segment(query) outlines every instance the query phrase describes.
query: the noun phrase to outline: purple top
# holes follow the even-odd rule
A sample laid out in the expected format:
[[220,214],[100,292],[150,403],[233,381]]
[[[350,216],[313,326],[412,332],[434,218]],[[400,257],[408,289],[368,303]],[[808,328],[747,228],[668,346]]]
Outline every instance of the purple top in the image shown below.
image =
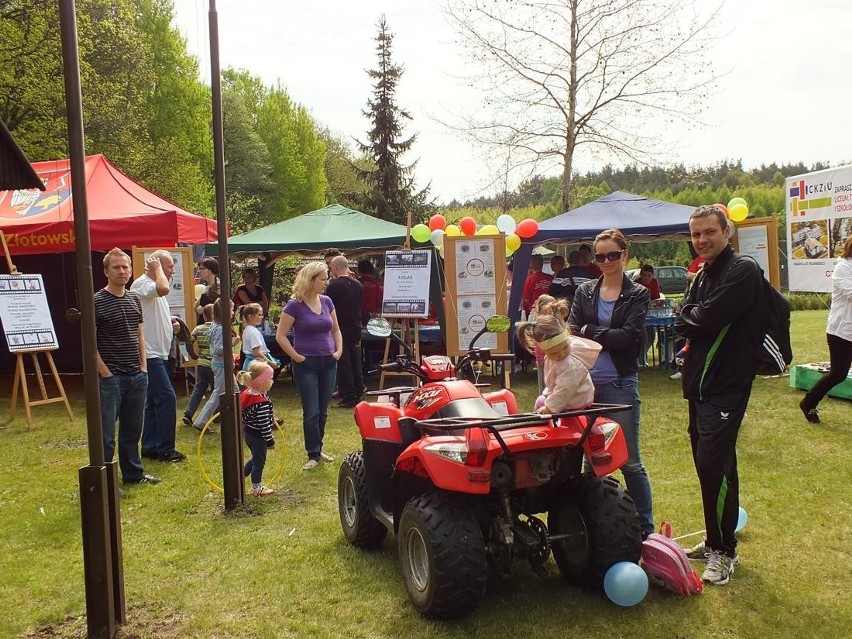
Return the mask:
[[292,331],[294,336],[293,345],[296,351],[303,356],[319,356],[332,355],[335,350],[334,341],[331,333],[332,327],[331,312],[335,310],[333,303],[330,298],[324,295],[318,295],[321,302],[321,310],[319,314],[315,313],[303,302],[291,299],[282,311],[294,318]]

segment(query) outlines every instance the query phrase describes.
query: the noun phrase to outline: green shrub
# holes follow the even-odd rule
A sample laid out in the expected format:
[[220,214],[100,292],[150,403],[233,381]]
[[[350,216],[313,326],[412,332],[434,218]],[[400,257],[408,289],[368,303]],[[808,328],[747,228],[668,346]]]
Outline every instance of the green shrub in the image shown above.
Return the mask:
[[830,307],[831,298],[831,294],[825,293],[802,293],[786,292],[785,295],[789,302],[793,311],[806,310],[823,310]]

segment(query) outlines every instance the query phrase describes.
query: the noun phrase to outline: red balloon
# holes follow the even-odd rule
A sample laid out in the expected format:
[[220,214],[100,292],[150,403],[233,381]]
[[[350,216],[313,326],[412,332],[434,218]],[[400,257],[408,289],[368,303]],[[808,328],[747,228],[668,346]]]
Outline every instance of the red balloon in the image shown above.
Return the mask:
[[720,203],[717,203],[713,205],[713,206],[722,210],[726,216],[726,218],[730,218],[730,215],[726,206]]
[[463,217],[458,224],[460,229],[464,234],[468,236],[472,236],[475,234],[477,226],[475,220],[471,217]]
[[520,237],[524,239],[528,239],[534,236],[538,230],[538,224],[536,220],[529,218],[518,223],[515,233]]
[[445,230],[447,222],[444,216],[440,214],[437,214],[430,217],[428,224],[430,231],[439,230]]

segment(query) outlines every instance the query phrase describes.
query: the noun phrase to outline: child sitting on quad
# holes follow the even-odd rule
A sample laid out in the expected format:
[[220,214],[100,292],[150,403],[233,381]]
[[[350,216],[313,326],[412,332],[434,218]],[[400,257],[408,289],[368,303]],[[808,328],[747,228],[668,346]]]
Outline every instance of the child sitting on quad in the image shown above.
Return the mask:
[[[539,317],[548,316],[555,316],[564,321],[567,319],[570,309],[567,300],[563,299],[557,299],[547,294],[541,294],[533,304],[529,319],[529,323],[534,324]],[[535,357],[538,376],[538,391],[540,395],[545,388],[544,377],[544,352],[537,344],[533,344],[532,351],[528,344],[527,348]],[[522,335],[519,331],[518,335]]]
[[534,343],[544,352],[544,377],[545,387],[535,404],[535,411],[542,414],[551,414],[584,408],[593,403],[595,390],[589,372],[597,359],[602,347],[596,342],[572,335],[562,320],[552,315],[543,315],[534,322],[522,322],[518,324],[518,333],[529,349]]

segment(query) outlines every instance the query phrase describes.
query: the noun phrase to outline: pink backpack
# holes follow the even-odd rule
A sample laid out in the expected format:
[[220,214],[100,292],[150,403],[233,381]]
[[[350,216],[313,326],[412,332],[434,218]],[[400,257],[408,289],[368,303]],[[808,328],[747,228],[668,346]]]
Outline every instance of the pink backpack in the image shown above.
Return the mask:
[[650,582],[672,592],[683,595],[692,595],[703,591],[703,583],[691,566],[683,548],[675,541],[671,539],[671,525],[668,521],[664,521],[661,526],[659,534],[655,533],[650,534],[643,543],[641,558],[641,565],[647,574]]

